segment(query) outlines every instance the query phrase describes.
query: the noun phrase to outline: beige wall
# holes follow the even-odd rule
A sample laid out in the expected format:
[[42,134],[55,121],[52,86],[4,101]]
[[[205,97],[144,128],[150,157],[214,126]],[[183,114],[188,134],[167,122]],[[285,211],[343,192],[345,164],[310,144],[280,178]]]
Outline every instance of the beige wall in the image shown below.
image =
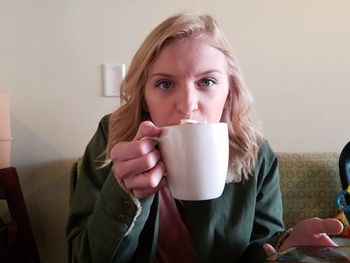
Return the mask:
[[50,0],[14,0],[10,1],[0,0],[0,90],[10,94],[13,141],[12,164],[17,167],[39,249],[42,262],[65,262],[64,228],[68,209],[68,176],[71,162],[82,154],[85,146],[95,130],[99,119],[118,105],[116,98],[102,98],[100,65],[105,62],[116,62],[128,64],[132,55],[150,29],[167,16],[179,10],[202,10],[216,16],[236,50],[245,74],[246,80],[255,98],[257,109],[265,134],[276,151],[339,151],[350,138],[349,108],[350,90],[349,66],[350,62],[350,15],[350,2],[346,0],[288,0],[224,1],[108,0]]

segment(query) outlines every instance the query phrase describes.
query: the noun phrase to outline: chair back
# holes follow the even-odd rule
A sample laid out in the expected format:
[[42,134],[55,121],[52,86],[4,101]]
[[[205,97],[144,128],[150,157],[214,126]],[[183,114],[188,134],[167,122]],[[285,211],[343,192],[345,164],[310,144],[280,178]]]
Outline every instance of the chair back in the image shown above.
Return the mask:
[[0,262],[19,262],[38,263],[40,262],[38,252],[32,230],[30,222],[19,181],[16,169],[13,167],[7,167],[9,168],[0,169],[0,199],[6,200],[7,205],[11,220],[10,222],[2,222],[0,226]]

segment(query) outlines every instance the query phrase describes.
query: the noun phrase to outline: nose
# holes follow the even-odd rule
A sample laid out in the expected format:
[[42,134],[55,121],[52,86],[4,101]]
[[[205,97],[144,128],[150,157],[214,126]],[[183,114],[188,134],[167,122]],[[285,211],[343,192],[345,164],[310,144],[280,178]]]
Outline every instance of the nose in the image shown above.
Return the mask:
[[176,109],[179,113],[185,117],[191,117],[192,114],[198,110],[198,95],[197,95],[195,87],[191,87],[191,85],[186,85],[186,86],[182,88],[177,99]]

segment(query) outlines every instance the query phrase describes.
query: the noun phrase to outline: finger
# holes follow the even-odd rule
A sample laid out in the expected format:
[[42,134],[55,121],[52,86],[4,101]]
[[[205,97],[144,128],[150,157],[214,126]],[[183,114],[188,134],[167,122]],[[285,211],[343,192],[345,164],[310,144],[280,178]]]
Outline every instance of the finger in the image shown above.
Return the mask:
[[162,177],[161,181],[160,182],[157,186],[158,187],[153,188],[137,189],[133,189],[133,191],[132,191],[135,196],[135,197],[140,198],[144,198],[156,193],[157,192],[166,185],[166,182],[165,177]]
[[271,244],[268,243],[265,243],[263,246],[263,248],[265,252],[265,253],[268,257],[273,255],[278,252],[276,250]]
[[117,176],[123,180],[124,179],[128,177],[133,176],[144,173],[145,172],[155,167],[157,163],[160,159],[160,155],[158,151],[154,149],[150,152],[138,158],[119,162],[116,162],[114,166],[115,166],[115,172]]
[[139,140],[143,138],[144,137],[148,137],[159,136],[160,132],[160,128],[159,128],[156,126],[150,121],[145,121],[140,124],[140,125],[134,140]]
[[323,233],[324,234],[319,234],[317,237],[317,245],[320,246],[337,246],[337,245],[327,234]]
[[120,161],[124,161],[137,158],[142,156],[152,151],[157,143],[156,141],[149,139],[145,139],[145,140],[126,142],[122,142],[118,143],[112,148],[111,153],[111,160],[115,162]]
[[324,219],[324,224],[326,229],[325,233],[332,235],[337,234],[341,232],[342,232],[343,228],[343,224],[337,219],[331,218],[326,218],[328,219]]
[[124,180],[123,181],[124,184],[127,189],[139,189],[152,188],[156,188],[160,182],[164,174],[165,168],[164,169],[164,164],[162,162],[158,162],[155,166],[155,167],[148,171],[134,176],[128,177]]
[[309,220],[313,220],[312,225],[312,230],[314,234],[322,233],[331,234],[337,234],[341,232],[343,228],[343,226],[341,222],[339,222],[339,220],[331,218],[323,219],[317,218],[313,218]]

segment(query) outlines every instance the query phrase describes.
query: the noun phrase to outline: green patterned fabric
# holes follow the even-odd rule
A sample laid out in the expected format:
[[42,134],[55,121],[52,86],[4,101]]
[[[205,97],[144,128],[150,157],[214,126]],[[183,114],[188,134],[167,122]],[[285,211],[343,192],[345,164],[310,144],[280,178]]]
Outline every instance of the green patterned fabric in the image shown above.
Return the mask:
[[326,152],[318,153],[277,153],[279,161],[280,175],[280,180],[283,204],[284,212],[284,222],[287,228],[292,227],[303,219],[316,216],[322,218],[333,217],[337,215],[337,210],[335,201],[337,193],[341,190],[341,185],[340,181],[338,164],[339,158],[339,154]]

